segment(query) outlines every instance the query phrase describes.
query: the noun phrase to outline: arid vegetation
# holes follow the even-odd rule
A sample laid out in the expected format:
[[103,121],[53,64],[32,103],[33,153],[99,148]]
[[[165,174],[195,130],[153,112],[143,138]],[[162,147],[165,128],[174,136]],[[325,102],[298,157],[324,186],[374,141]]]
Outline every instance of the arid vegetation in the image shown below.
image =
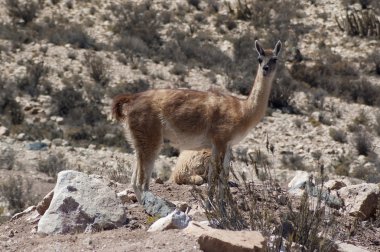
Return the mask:
[[[223,92],[244,98],[251,90],[258,64],[253,42],[258,39],[265,48],[272,47],[280,39],[283,44],[277,75],[274,81],[265,118],[258,125],[240,144],[234,147],[232,164],[234,173],[229,180],[218,181],[225,186],[215,188],[215,197],[210,200],[204,186],[195,186],[193,190],[194,197],[174,199],[202,205],[209,220],[215,227],[234,230],[247,229],[259,230],[267,237],[276,238],[270,244],[272,251],[279,251],[281,245],[291,252],[292,242],[301,246],[301,251],[324,251],[338,240],[378,250],[379,239],[372,238],[379,234],[380,211],[365,220],[326,207],[325,183],[331,180],[338,180],[351,185],[380,182],[380,0],[299,1],[261,0],[216,1],[212,0],[155,1],[23,0],[3,0],[0,5],[0,155],[0,222],[34,204],[53,188],[58,172],[69,169],[110,178],[114,184],[125,189],[130,181],[133,166],[132,149],[127,141],[123,128],[112,120],[110,113],[111,99],[120,93],[135,93],[155,88],[188,88],[196,90]],[[154,191],[169,197],[176,195],[168,180],[180,152],[165,142],[153,173]],[[315,191],[303,188],[305,193],[295,196],[286,188],[291,179],[301,171],[312,175]],[[143,229],[156,220],[158,216],[147,217],[145,213],[143,218],[132,221],[129,227]],[[227,199],[224,204],[217,203],[220,195]]]

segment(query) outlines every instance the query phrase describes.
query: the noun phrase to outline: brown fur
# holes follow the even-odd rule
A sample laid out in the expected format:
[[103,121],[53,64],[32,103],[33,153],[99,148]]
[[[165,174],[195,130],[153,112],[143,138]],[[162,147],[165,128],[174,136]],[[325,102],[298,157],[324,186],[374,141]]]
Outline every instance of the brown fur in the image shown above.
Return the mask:
[[207,180],[207,175],[209,166],[211,162],[211,151],[208,149],[197,151],[190,151],[186,150],[180,153],[175,168],[172,173],[171,177],[171,181],[172,181],[180,185],[182,184],[199,185],[204,184]]
[[[141,191],[149,189],[149,183],[154,163],[164,139],[169,140],[173,146],[183,150],[199,150],[203,148],[208,148],[212,149],[213,162],[217,164],[223,163],[224,170],[228,175],[230,150],[231,146],[237,143],[261,120],[265,113],[276,66],[274,59],[276,58],[282,43],[277,43],[274,51],[264,51],[256,41],[256,48],[262,60],[249,98],[243,99],[217,92],[207,92],[177,89],[156,89],[134,94],[126,94],[118,96],[114,99],[112,110],[114,117],[119,121],[123,121],[130,140],[136,152],[137,164],[132,177],[132,182],[137,198],[141,201]],[[269,66],[267,73],[263,68]]]

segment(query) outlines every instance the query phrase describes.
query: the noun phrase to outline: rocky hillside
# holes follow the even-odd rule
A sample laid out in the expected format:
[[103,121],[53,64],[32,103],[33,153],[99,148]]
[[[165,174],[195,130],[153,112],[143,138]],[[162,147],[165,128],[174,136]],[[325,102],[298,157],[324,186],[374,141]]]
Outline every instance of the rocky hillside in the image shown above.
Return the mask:
[[[248,179],[265,185],[270,169],[270,178],[280,185],[284,194],[291,179],[302,171],[317,178],[315,182],[333,180],[344,181],[346,186],[366,185],[371,186],[380,183],[380,30],[380,3],[376,0],[308,0],[296,1],[232,0],[226,1],[204,0],[151,1],[45,0],[1,0],[0,7],[0,215],[1,230],[8,233],[13,230],[21,234],[16,238],[6,236],[0,239],[11,250],[26,249],[32,241],[23,239],[30,233],[21,223],[7,222],[11,216],[38,202],[55,187],[58,172],[65,170],[73,170],[102,176],[119,184],[119,189],[128,187],[134,163],[133,152],[126,140],[121,126],[111,119],[110,104],[115,95],[127,92],[133,93],[154,88],[187,88],[199,90],[217,89],[243,98],[249,93],[257,70],[257,55],[253,42],[258,39],[266,48],[272,48],[279,39],[283,44],[276,80],[273,86],[266,117],[234,150],[233,169],[238,174],[253,174]],[[380,248],[379,204],[376,198],[370,202],[377,206],[364,219],[355,215],[339,228],[339,239],[355,245],[362,245],[372,252]],[[181,192],[188,192],[190,187],[173,185],[168,180],[175,166],[179,151],[165,145],[156,164],[153,178],[165,184],[155,184],[154,192],[173,201],[184,200],[194,208],[199,204],[190,193],[182,200]],[[131,233],[118,229],[113,235],[154,239],[143,231],[153,222],[140,206],[132,206],[128,219],[138,212],[137,231]],[[343,219],[351,212],[341,206],[337,216]],[[135,246],[136,250],[148,250],[143,243]],[[72,238],[62,237],[65,249]],[[42,248],[50,240],[46,238],[38,241]],[[91,246],[73,241],[79,249]],[[294,192],[295,202],[300,201],[302,195]],[[344,195],[349,198],[354,192],[348,188]],[[180,243],[172,247],[173,251],[180,251]],[[278,201],[277,218],[282,206]]]

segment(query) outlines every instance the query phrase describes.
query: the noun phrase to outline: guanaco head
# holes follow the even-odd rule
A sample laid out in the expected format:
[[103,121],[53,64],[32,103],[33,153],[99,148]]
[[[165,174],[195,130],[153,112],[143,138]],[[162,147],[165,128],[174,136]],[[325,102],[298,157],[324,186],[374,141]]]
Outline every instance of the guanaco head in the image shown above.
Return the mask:
[[257,51],[259,55],[258,57],[258,61],[260,66],[259,69],[261,70],[264,77],[272,76],[275,72],[276,68],[277,58],[281,49],[282,43],[281,45],[281,41],[277,42],[273,51],[271,50],[264,50],[258,42],[256,39],[255,44],[255,46]]

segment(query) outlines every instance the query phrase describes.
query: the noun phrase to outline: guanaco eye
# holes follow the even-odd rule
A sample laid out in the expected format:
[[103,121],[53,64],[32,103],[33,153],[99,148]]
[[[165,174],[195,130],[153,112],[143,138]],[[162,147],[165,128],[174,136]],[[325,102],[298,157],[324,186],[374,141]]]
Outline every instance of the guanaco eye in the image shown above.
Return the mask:
[[263,62],[263,59],[260,57],[259,56],[258,61],[260,64]]
[[271,59],[275,64],[277,62],[277,58],[273,58]]

